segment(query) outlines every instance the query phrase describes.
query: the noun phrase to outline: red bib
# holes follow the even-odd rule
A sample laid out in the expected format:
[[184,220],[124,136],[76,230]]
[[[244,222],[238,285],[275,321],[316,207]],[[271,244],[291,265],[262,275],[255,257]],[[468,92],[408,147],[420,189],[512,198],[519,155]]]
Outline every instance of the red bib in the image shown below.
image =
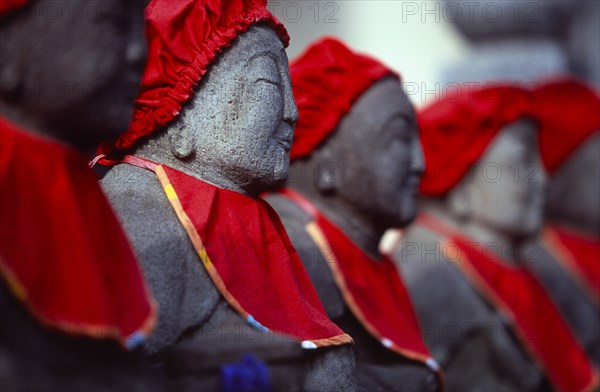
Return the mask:
[[146,289],[137,261],[121,227],[99,186],[95,174],[89,169],[85,158],[76,151],[61,144],[34,136],[0,117],[0,274],[15,294],[40,322],[66,332],[96,337],[119,339],[125,346],[133,346],[149,333],[155,320],[153,300]]
[[313,286],[275,211],[263,199],[255,199],[236,192],[219,188],[164,165],[159,165],[136,157],[128,156],[123,161],[155,172],[170,202],[187,233],[203,264],[217,288],[231,306],[249,323],[262,330],[271,330],[302,342],[304,349],[351,343],[352,339],[328,318]]
[[574,336],[561,315],[541,284],[527,269],[516,266],[510,266],[497,258],[492,257],[479,246],[475,240],[471,240],[463,235],[446,227],[443,223],[430,216],[423,214],[419,220],[420,224],[447,237],[445,249],[453,253],[448,257],[458,265],[465,275],[486,299],[511,319],[516,334],[522,341],[532,357],[542,368],[550,381],[557,390],[567,392],[586,391],[594,389],[598,385],[599,377],[598,371]]
[[545,246],[550,250],[560,263],[587,291],[592,299],[596,304],[600,305],[600,241],[574,232],[564,228],[556,226],[547,226],[543,233],[543,241]]
[[315,219],[305,227],[308,233],[318,246],[330,266],[336,284],[341,292],[346,304],[365,328],[387,348],[404,356],[424,363],[438,373],[440,368],[430,354],[422,338],[417,319],[408,292],[393,262],[385,256],[379,262],[370,258],[337,227],[322,215],[312,203],[300,194],[288,188],[281,190],[280,194],[287,197]]

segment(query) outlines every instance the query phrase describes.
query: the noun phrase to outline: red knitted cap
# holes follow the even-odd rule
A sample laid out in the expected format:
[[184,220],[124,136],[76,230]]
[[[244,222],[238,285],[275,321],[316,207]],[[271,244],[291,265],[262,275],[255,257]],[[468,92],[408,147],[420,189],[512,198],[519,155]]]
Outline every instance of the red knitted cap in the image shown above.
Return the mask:
[[299,113],[299,118],[295,130],[295,140],[290,153],[291,160],[307,156],[336,129],[339,122],[351,109],[354,102],[372,85],[377,81],[388,75],[392,75],[399,78],[397,74],[375,59],[353,52],[341,42],[332,38],[325,38],[313,44],[299,57],[290,66],[290,71],[293,89]]
[[422,179],[420,190],[423,195],[432,196],[441,196],[451,190],[463,177],[472,165],[478,161],[491,141],[503,127],[523,117],[532,115],[531,93],[527,90],[511,85],[491,85],[477,89],[464,88],[460,97],[446,98],[435,102],[418,113],[418,120],[421,136],[422,145],[426,163],[426,170]]
[[113,143],[106,144],[100,149],[106,153],[115,148],[125,150],[135,145],[139,139],[149,135],[158,129],[166,125],[178,115],[183,105],[193,94],[194,89],[217,56],[230,45],[237,36],[247,31],[255,23],[265,23],[277,33],[284,45],[288,45],[289,37],[285,28],[266,8],[267,0],[153,0],[146,9],[146,36],[149,51],[148,62],[143,76],[141,90],[130,127]]
[[534,91],[537,114],[541,125],[540,130],[540,147],[542,158],[547,170],[551,173],[558,169],[561,165],[577,148],[594,134],[600,130],[600,98],[597,92],[578,80],[567,78],[563,78],[546,83]]
[[0,0],[0,16],[7,14],[12,11],[19,8],[23,7],[29,3],[29,0]]

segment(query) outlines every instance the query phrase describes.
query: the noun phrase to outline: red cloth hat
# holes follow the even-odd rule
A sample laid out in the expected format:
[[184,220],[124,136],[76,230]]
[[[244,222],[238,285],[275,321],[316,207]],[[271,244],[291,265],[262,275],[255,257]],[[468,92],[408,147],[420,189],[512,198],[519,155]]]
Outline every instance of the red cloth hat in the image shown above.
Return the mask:
[[293,89],[299,112],[299,119],[295,129],[295,139],[290,156],[291,160],[307,156],[336,129],[339,122],[351,109],[353,104],[371,85],[385,76],[390,75],[399,78],[397,74],[375,59],[362,55],[353,52],[341,42],[332,38],[325,38],[310,46],[305,52],[290,65],[290,71]]
[[477,89],[463,88],[460,97],[450,97],[439,100],[418,113],[418,121],[421,134],[421,140],[426,163],[426,170],[422,179],[420,190],[423,195],[432,196],[440,196],[445,194],[457,184],[468,171],[471,165],[477,162],[490,142],[503,127],[523,117],[532,115],[531,93],[527,90],[513,85],[504,85],[496,84]]
[[113,143],[105,144],[101,149],[104,154],[115,148],[125,150],[134,146],[139,139],[152,133],[161,127],[166,125],[178,115],[182,106],[192,95],[195,88],[214,60],[239,35],[245,32],[255,23],[265,23],[277,33],[284,45],[288,45],[289,37],[285,28],[266,8],[267,0],[153,0],[146,9],[146,35],[149,51],[148,61],[142,81],[141,92],[137,100],[132,122],[128,130]]
[[0,16],[7,14],[12,11],[19,8],[23,7],[29,3],[29,0],[0,0]]
[[536,110],[540,123],[540,148],[543,161],[548,171],[552,173],[584,142],[592,135],[600,130],[600,98],[596,92],[585,84],[577,80],[565,78],[546,83],[533,92],[536,105]]

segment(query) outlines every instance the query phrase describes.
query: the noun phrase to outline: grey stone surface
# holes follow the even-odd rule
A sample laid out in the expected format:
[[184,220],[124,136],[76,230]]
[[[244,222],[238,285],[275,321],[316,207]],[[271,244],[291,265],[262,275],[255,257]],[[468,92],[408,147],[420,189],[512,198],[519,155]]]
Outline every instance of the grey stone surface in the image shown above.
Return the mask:
[[[158,162],[220,187],[253,196],[276,186],[286,179],[289,168],[289,153],[297,112],[290,84],[287,58],[280,40],[269,27],[256,25],[240,36],[213,63],[179,117],[165,129],[149,138],[134,151],[136,155]],[[199,351],[204,346],[193,339],[206,336],[207,330],[235,316],[214,287],[168,202],[158,181],[152,173],[130,165],[118,165],[110,170],[103,179],[102,183],[136,250],[148,281],[160,305],[158,330],[145,348],[149,353],[161,356],[170,347],[177,344],[197,344]],[[303,388],[307,390],[354,390],[354,360],[348,347],[337,347],[325,351],[317,350],[311,358],[296,358],[285,365],[292,376],[299,366],[305,366]],[[235,334],[223,344],[224,358],[230,358]],[[267,347],[274,352],[286,349],[274,342]],[[259,353],[266,348],[257,343],[253,348]],[[283,389],[295,390],[291,375],[290,384]],[[212,359],[219,364],[223,358],[216,355]],[[238,348],[240,353],[249,348],[241,344]],[[208,350],[217,350],[218,346],[213,342]]]
[[[547,382],[513,332],[508,320],[490,302],[486,300],[448,257],[442,236],[418,225],[414,225],[408,229],[394,255],[394,259],[405,275],[407,284],[423,327],[427,341],[445,371],[448,390],[541,390],[548,388]],[[425,212],[435,216],[447,225],[468,235],[481,246],[493,245],[499,252],[500,258],[511,266],[518,263],[528,238],[535,234],[542,224],[543,192],[546,179],[541,167],[537,144],[537,131],[532,122],[522,120],[506,127],[496,136],[473,169],[443,198],[425,200],[422,204]],[[487,167],[495,167],[495,172],[487,171]]]
[[[126,127],[133,109],[132,99],[137,92],[137,85],[141,79],[146,52],[143,30],[143,11],[146,1],[91,0],[87,1],[33,0],[28,6],[0,19],[0,113],[29,131],[84,149]],[[3,391],[22,390],[74,391],[85,390],[109,391],[122,390],[143,391],[164,390],[166,382],[159,364],[155,369],[140,352],[125,352],[116,342],[71,336],[42,326],[2,282],[0,288],[0,387]]]
[[0,362],[0,384],[3,391],[80,391],[84,390],[105,391],[164,391],[168,383],[160,364],[154,365],[146,359],[141,351],[125,352],[113,341],[74,337],[42,326],[2,283],[0,287]]
[[219,324],[206,323],[199,329],[185,334],[175,348],[168,353],[167,371],[173,382],[173,389],[179,391],[215,391],[220,389],[220,368],[223,363],[234,363],[239,361],[241,353],[248,352],[268,365],[269,376],[271,384],[273,390],[302,391],[306,372],[305,357],[302,349],[297,342],[282,336],[270,333],[266,334],[261,332],[244,322],[238,315],[231,311],[225,303],[221,302],[214,313],[220,313],[222,317],[213,317],[211,321],[219,319]]
[[84,149],[94,149],[100,141],[112,138],[125,129],[131,118],[133,100],[137,95],[146,57],[146,45],[143,34],[143,9],[149,0],[137,0],[125,2],[117,0],[34,0],[26,7],[2,18],[0,29],[0,51],[2,55],[0,66],[0,109],[3,114],[29,129]]
[[[306,196],[357,244],[374,259],[380,259],[378,243],[385,230],[390,227],[404,226],[414,219],[416,212],[416,197],[423,161],[413,109],[399,82],[392,78],[387,78],[373,85],[357,100],[352,109],[340,122],[336,131],[307,158],[293,162],[288,185]],[[266,198],[278,212],[313,282],[330,318],[354,337],[359,391],[434,391],[440,387],[434,373],[424,365],[404,358],[384,348],[379,341],[370,335],[346,306],[336,286],[328,266],[317,246],[304,229],[311,219],[302,209],[284,197],[274,194]]]

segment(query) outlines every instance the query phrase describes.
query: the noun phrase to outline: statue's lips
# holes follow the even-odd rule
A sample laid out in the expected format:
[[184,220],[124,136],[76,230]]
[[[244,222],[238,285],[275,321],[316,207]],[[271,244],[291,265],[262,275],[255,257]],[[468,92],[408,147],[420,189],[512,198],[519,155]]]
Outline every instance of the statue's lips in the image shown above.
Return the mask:
[[543,193],[539,191],[536,189],[532,190],[531,190],[523,195],[524,203],[530,206],[530,208],[542,208],[544,204],[544,200]]
[[286,150],[286,151],[290,151],[293,144],[294,138],[294,132],[292,128],[290,127],[285,127],[288,128],[278,133],[280,134],[277,138],[278,143],[283,146]]
[[278,143],[281,145],[287,150],[290,151],[293,143],[293,139],[289,140],[280,140],[279,138]]
[[419,190],[421,177],[418,175],[412,175],[409,179],[407,185],[407,187],[409,191],[412,195],[417,196],[419,195]]

